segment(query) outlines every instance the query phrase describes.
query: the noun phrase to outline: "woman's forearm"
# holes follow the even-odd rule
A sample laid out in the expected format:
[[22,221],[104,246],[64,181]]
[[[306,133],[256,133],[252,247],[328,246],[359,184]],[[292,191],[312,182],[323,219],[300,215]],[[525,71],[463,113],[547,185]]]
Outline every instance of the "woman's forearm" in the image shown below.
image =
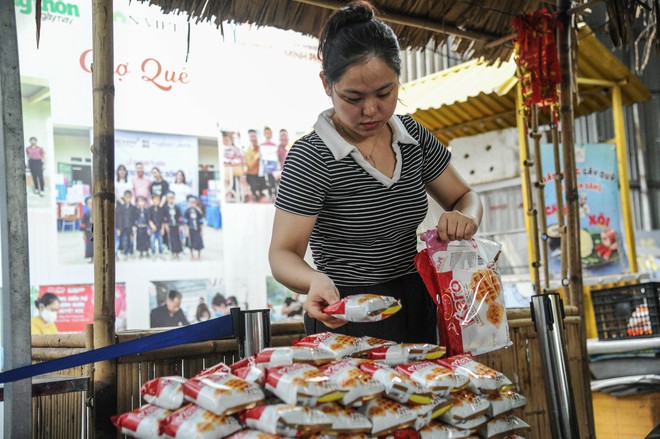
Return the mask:
[[455,204],[452,210],[456,210],[466,215],[474,218],[477,222],[477,226],[480,225],[483,213],[483,207],[481,202],[477,193],[472,190],[470,190],[459,198]]
[[298,255],[292,251],[271,249],[269,253],[269,260],[273,277],[285,286],[296,293],[305,294],[309,292],[313,277],[320,274],[310,266]]

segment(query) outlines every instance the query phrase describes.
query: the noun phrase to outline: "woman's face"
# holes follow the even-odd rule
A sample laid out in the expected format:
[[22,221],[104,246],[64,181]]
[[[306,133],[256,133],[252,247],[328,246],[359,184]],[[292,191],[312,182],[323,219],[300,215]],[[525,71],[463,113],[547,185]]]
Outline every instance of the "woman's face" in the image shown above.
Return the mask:
[[179,171],[176,175],[176,182],[179,183],[183,183],[184,179],[184,178],[183,174]]
[[152,168],[152,176],[158,181],[160,180],[161,176],[161,175],[158,169],[154,168],[153,170]]
[[121,167],[119,168],[118,169],[118,174],[121,179],[124,179],[126,177],[127,173],[126,169],[122,167]]
[[340,79],[333,84],[328,83],[324,76],[321,76],[326,93],[331,97],[336,116],[345,129],[349,130],[350,134],[363,138],[367,138],[377,135],[385,126],[394,113],[397,104],[398,94],[398,74],[381,59],[376,57],[370,59],[367,63],[353,66],[348,69]]

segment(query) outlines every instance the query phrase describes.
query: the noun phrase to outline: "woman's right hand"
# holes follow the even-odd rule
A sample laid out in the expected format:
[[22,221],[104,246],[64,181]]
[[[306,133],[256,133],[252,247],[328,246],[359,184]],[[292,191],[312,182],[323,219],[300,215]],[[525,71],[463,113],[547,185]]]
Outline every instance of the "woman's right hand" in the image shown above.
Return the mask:
[[307,297],[304,304],[304,308],[310,317],[318,320],[328,327],[334,329],[344,325],[349,322],[331,316],[322,311],[325,307],[340,300],[340,295],[333,281],[326,275],[322,273],[316,273],[312,279]]

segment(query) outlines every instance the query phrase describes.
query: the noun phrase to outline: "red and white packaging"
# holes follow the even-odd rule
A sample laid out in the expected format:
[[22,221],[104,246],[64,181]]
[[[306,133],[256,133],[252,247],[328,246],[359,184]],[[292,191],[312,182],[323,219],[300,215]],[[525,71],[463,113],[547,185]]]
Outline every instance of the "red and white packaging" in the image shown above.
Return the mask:
[[316,348],[299,346],[288,347],[266,348],[257,354],[255,360],[255,365],[261,368],[265,368],[281,366],[289,366],[295,363],[307,363],[315,365],[319,365],[326,364],[336,359],[332,352]]
[[438,308],[438,326],[440,337],[446,344],[448,355],[467,353],[475,355],[493,351],[510,345],[509,332],[501,284],[496,268],[496,262],[501,245],[493,242],[477,238],[467,241],[454,241],[447,243],[440,241],[436,231],[430,230],[421,235],[427,247],[415,257],[415,261],[417,268]]
[[444,347],[432,344],[424,343],[404,343],[390,346],[386,346],[372,349],[367,353],[367,358],[380,361],[389,365],[398,365],[416,361],[440,359],[445,354],[446,350]]
[[437,418],[451,408],[451,401],[437,396],[430,404],[407,404],[408,408],[416,414],[417,418],[413,427],[416,430],[420,430],[431,422],[432,420]]
[[379,439],[420,439],[421,437],[419,433],[415,428],[409,427],[410,428],[400,429],[386,435],[379,436]]
[[441,420],[450,424],[455,425],[460,422],[480,417],[486,414],[490,406],[489,400],[465,390],[452,393],[452,403],[451,408],[441,415]]
[[309,406],[315,406],[327,402],[332,402],[342,398],[343,392],[339,391],[334,384],[330,382],[328,377],[322,373],[319,369],[309,364],[303,363],[300,363],[289,366],[272,367],[267,369],[266,383],[265,388],[286,403],[292,405],[299,404]]
[[437,363],[450,368],[460,375],[467,377],[470,381],[467,389],[475,393],[497,393],[503,390],[510,390],[514,387],[511,381],[502,373],[480,363],[475,360],[469,355],[460,355],[438,360]]
[[499,439],[504,438],[516,433],[527,431],[531,429],[530,425],[514,415],[509,415],[494,419],[487,423],[485,427],[479,431],[479,434],[482,439]]
[[183,398],[182,384],[188,381],[184,378],[179,376],[166,376],[148,381],[143,384],[140,391],[142,397],[146,402],[168,410],[176,410],[183,404],[184,396]]
[[447,423],[458,429],[467,430],[473,433],[477,433],[478,430],[484,427],[489,420],[487,416],[483,415],[478,417],[465,420],[461,421],[456,421],[452,423]]
[[335,385],[337,389],[346,393],[337,401],[346,407],[359,406],[371,399],[377,398],[384,394],[385,390],[385,386],[381,383],[373,379],[370,374],[365,372],[350,361],[338,361],[324,366],[319,369],[329,378],[329,382]]
[[215,373],[195,377],[183,383],[183,392],[185,400],[193,403],[217,415],[229,415],[260,404],[264,402],[265,396],[260,386],[246,381],[234,375],[224,372]]
[[412,380],[428,389],[435,394],[442,395],[447,395],[453,391],[465,388],[469,384],[469,379],[462,375],[457,374],[451,369],[433,362],[427,361],[421,361],[397,366],[397,370],[412,379]]
[[358,410],[363,414],[371,421],[372,425],[371,436],[382,436],[400,429],[411,427],[418,416],[406,406],[387,398],[379,398],[367,402],[365,405]]
[[[197,374],[196,377],[212,374],[218,372],[233,373],[234,368],[225,364],[222,362],[208,368],[204,369]],[[241,360],[241,362],[245,361],[249,361],[249,359]]]
[[359,338],[348,335],[338,334],[330,332],[325,332],[307,336],[300,340],[293,343],[295,347],[301,347],[316,348],[330,352],[338,359],[351,355],[357,351]]
[[393,315],[401,309],[401,305],[398,300],[390,296],[384,296],[373,294],[359,294],[346,297],[324,308],[323,312],[332,316],[346,321],[363,323],[381,321]]
[[356,349],[353,356],[358,357],[362,357],[368,355],[368,352],[374,349],[386,346],[396,345],[397,343],[394,341],[381,339],[373,337],[367,336],[361,336],[356,342]]
[[167,417],[161,422],[160,429],[161,433],[165,438],[174,439],[212,439],[223,438],[232,435],[243,428],[236,419],[230,416],[218,416],[193,404],[187,404]]
[[328,431],[322,433],[331,433],[337,435],[349,435],[366,433],[370,433],[372,429],[372,423],[365,415],[351,408],[344,408],[335,403],[328,403],[317,407],[332,420],[332,426]]
[[495,418],[525,406],[527,401],[524,396],[511,390],[504,390],[498,393],[485,395],[490,403],[490,406],[488,414],[490,418]]
[[465,439],[474,437],[471,430],[463,430],[441,423],[431,423],[419,431],[420,432],[421,439]]
[[332,420],[325,414],[319,410],[308,407],[283,404],[276,404],[274,405],[261,406],[246,411],[243,416],[244,422],[248,428],[259,430],[267,433],[279,435],[287,437],[298,437],[307,436],[331,428],[332,424]]
[[[265,384],[265,374],[262,368],[257,367],[256,356],[252,356],[224,367],[229,369],[229,370],[217,368],[217,371],[222,371],[231,373],[249,382],[258,384],[262,386]],[[214,372],[213,367],[209,371]]]
[[385,386],[386,397],[403,404],[411,402],[419,404],[430,404],[433,400],[433,396],[431,392],[396,370],[386,365],[374,362],[364,361],[359,367],[365,372],[371,375],[373,379],[379,382]]
[[228,439],[278,439],[282,438],[282,436],[274,434],[267,433],[257,430],[246,429],[248,430],[243,430],[228,437]]
[[157,439],[161,438],[159,429],[161,421],[171,414],[171,411],[156,406],[152,404],[146,404],[134,410],[120,415],[113,416],[111,420],[121,434],[140,439]]

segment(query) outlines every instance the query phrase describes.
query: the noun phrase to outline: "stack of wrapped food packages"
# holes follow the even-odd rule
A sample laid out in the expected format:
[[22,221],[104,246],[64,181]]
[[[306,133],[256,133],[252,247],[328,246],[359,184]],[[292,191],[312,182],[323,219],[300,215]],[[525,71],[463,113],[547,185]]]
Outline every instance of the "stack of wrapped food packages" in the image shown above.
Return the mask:
[[[122,433],[136,438],[188,438],[211,439],[229,437],[236,439],[294,437],[319,438],[483,438],[521,438],[531,427],[513,413],[527,402],[506,376],[478,362],[469,354],[446,356],[446,347],[424,343],[398,343],[366,336],[358,337],[327,332],[307,336],[290,347],[267,348],[255,355],[230,365],[218,364],[189,379],[178,377],[162,377],[145,383],[140,391],[146,404],[133,411],[114,417],[113,422]],[[348,296],[325,311],[350,321],[373,321],[387,318],[402,306],[392,297],[372,295]]]

